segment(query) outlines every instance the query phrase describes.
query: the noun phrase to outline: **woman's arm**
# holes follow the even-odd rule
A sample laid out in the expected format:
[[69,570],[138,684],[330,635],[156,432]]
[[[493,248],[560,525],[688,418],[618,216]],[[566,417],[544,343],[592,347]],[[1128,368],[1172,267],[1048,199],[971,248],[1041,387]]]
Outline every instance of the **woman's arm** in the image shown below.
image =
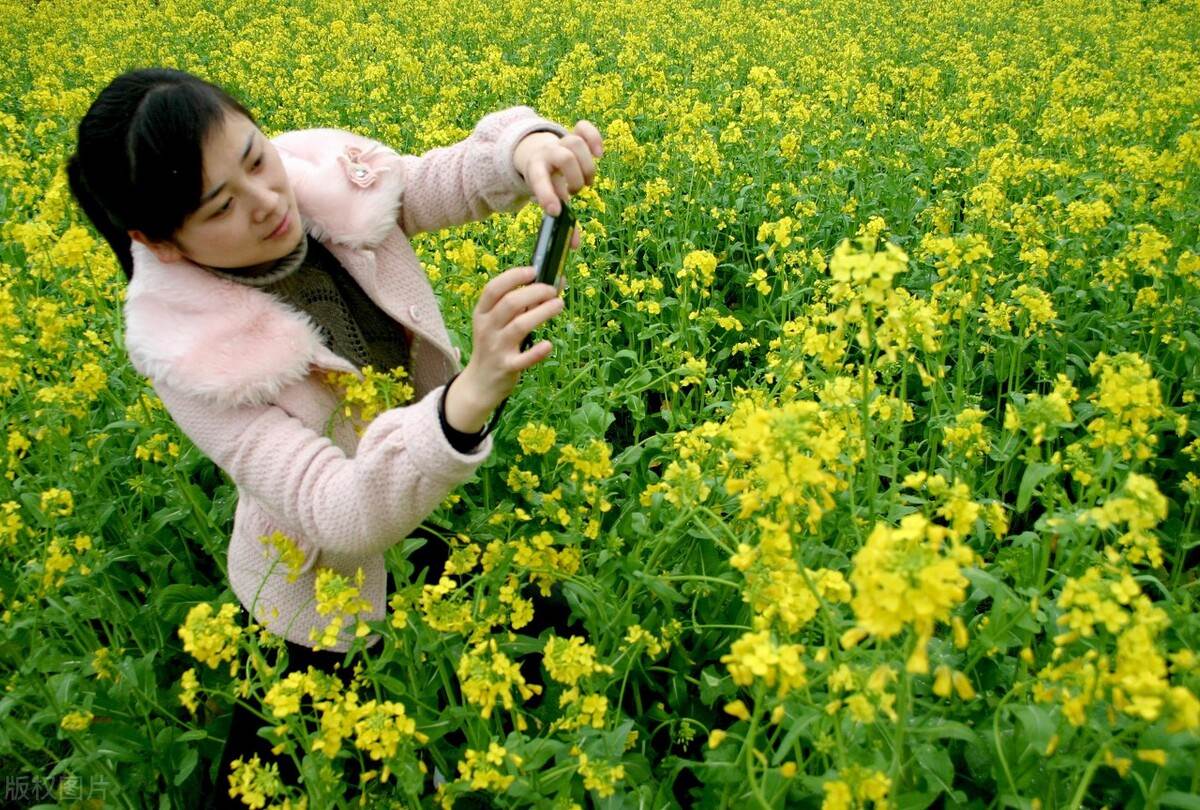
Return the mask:
[[348,457],[339,447],[275,405],[219,407],[159,383],[154,387],[169,414],[193,443],[261,506],[283,532],[298,542],[337,552],[360,555],[382,551],[406,538],[452,491],[467,480],[492,451],[490,435],[470,453],[461,453],[451,446],[439,424],[438,407],[443,387],[434,389],[415,404],[389,410],[375,417],[361,436],[355,457]]
[[532,193],[515,166],[514,155],[517,146],[530,132],[547,131],[563,136],[567,134],[566,128],[539,116],[530,106],[516,106],[488,114],[481,119],[467,138],[455,144],[430,150],[419,156],[401,155],[402,183],[399,225],[406,234],[436,230],[485,218],[493,213],[516,210],[528,201]]

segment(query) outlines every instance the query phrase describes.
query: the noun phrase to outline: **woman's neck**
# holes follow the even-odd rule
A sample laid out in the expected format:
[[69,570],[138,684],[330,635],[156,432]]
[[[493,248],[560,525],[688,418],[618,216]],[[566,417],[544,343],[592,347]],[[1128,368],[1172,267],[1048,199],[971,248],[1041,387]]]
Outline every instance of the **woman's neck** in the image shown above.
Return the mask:
[[290,275],[302,264],[307,255],[308,237],[307,232],[301,227],[302,237],[294,248],[286,255],[266,262],[240,267],[215,267],[197,263],[201,267],[219,276],[253,286],[266,286]]

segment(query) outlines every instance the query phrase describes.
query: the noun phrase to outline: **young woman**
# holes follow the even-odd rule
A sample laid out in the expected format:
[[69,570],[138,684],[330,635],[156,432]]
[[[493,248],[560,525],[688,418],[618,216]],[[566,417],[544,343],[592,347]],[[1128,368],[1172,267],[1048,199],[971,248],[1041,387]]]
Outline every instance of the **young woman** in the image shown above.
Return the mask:
[[[532,267],[513,267],[487,282],[473,311],[473,351],[465,369],[451,344],[432,289],[408,240],[411,235],[518,209],[533,197],[550,215],[593,178],[602,140],[594,125],[580,120],[572,132],[520,105],[483,116],[466,140],[416,156],[402,155],[370,138],[339,129],[308,129],[266,138],[247,109],[225,91],[185,72],[156,68],[125,72],[103,89],[79,124],[77,149],[68,162],[69,187],[130,278],[124,309],[126,346],[132,365],[147,378],[181,430],[236,483],[239,495],[227,560],[231,587],[249,614],[288,643],[291,670],[313,664],[331,671],[352,642],[353,621],[324,652],[311,649],[329,620],[315,612],[314,589],[320,570],[365,577],[359,591],[372,605],[368,621],[384,617],[388,586],[383,552],[406,537],[492,452],[489,420],[516,385],[522,372],[550,355],[548,340],[521,351],[524,337],[563,309],[557,289],[533,282]],[[339,398],[325,380],[328,370],[354,372],[369,363],[381,370],[404,365],[415,393],[412,403],[380,413],[360,434],[343,422],[324,435]],[[270,745],[253,733],[258,723],[238,707],[217,780],[223,794],[230,761],[256,752],[268,762]],[[290,555],[262,540],[279,531],[296,547]],[[281,773],[295,781],[289,761],[280,758]]]

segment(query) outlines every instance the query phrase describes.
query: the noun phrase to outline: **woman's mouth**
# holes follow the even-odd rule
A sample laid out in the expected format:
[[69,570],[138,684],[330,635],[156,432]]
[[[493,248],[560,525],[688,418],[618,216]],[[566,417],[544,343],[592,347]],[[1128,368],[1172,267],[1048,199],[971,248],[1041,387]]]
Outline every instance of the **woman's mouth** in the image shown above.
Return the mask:
[[287,212],[278,227],[266,238],[270,239],[277,238],[289,230],[291,221],[290,212]]

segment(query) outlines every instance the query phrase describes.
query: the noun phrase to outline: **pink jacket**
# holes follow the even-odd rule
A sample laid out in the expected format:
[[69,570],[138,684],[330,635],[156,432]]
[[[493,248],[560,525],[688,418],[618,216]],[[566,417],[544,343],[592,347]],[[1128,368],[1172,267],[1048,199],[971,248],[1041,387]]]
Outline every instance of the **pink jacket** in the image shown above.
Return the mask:
[[[361,593],[374,607],[363,619],[380,619],[385,615],[386,577],[384,551],[402,540],[485,460],[493,448],[490,435],[469,455],[454,450],[440,428],[437,406],[443,385],[461,366],[459,352],[453,348],[431,287],[407,237],[521,208],[530,194],[512,162],[515,145],[533,130],[568,131],[522,105],[485,115],[465,140],[418,156],[401,155],[373,139],[333,128],[288,132],[274,138],[292,184],[302,218],[366,293],[411,334],[413,404],[379,414],[358,438],[349,422],[336,420],[332,441],[322,434],[338,399],[322,378],[327,370],[362,372],[324,346],[311,319],[263,290],[219,277],[185,260],[163,264],[144,246],[133,243],[134,272],[124,305],[126,347],[133,367],[147,377],[179,428],[236,483],[239,496],[227,558],[230,585],[241,602],[267,629],[294,642],[311,646],[310,629],[320,633],[332,617],[317,614],[314,587],[318,570],[324,566],[352,578],[361,566],[365,578]],[[295,582],[277,551],[259,540],[277,529],[293,540],[305,558]],[[348,621],[333,649],[345,652],[352,638],[353,621]]]

